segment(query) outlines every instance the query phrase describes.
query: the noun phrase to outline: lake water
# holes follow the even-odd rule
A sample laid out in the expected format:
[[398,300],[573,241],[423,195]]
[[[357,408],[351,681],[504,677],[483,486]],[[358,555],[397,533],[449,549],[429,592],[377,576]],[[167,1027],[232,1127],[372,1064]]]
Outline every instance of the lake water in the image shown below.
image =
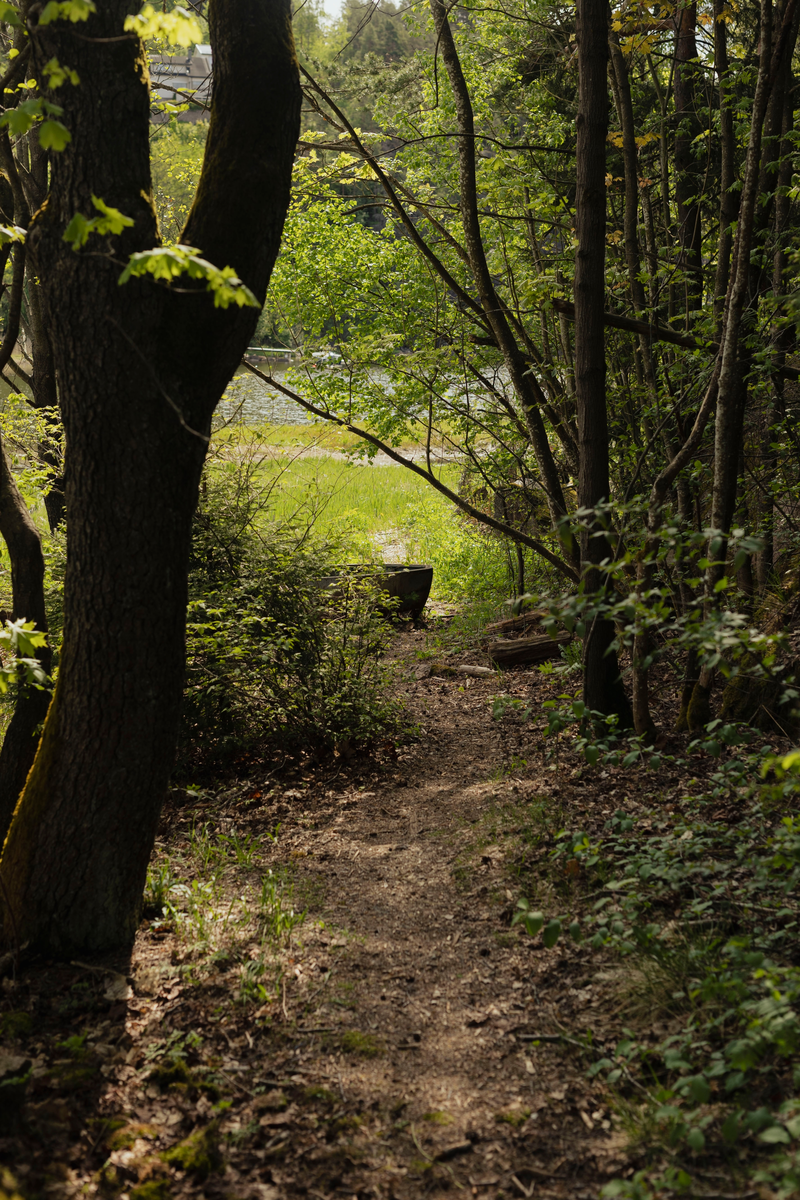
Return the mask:
[[[242,421],[247,425],[270,424],[305,424],[307,420],[306,411],[244,368],[230,383],[217,411],[217,415],[225,419],[241,404]],[[286,364],[267,364],[263,366],[266,374],[267,370],[277,379],[281,379],[287,368]]]

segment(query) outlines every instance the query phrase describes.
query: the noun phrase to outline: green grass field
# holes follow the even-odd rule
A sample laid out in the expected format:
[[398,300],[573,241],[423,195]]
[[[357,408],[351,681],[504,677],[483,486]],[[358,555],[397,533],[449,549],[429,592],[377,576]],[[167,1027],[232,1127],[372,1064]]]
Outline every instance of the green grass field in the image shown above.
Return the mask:
[[[506,598],[510,582],[508,549],[503,543],[460,515],[455,507],[426,481],[400,465],[370,465],[367,461],[345,459],[339,456],[359,443],[345,430],[310,423],[306,426],[229,427],[214,437],[217,454],[212,471],[237,473],[243,462],[250,462],[255,484],[264,497],[263,521],[292,524],[296,529],[310,528],[315,537],[337,544],[337,561],[426,561],[435,566],[432,600],[493,602]],[[441,480],[456,491],[462,467],[457,463],[445,463],[439,468]]]
[[[268,487],[272,483],[274,503],[271,507],[274,517],[280,520],[313,515],[319,531],[339,530],[348,525],[366,535],[384,534],[401,528],[407,523],[411,510],[429,498],[441,505],[443,514],[452,506],[427,483],[402,466],[374,466],[357,462],[351,463],[329,457],[293,458],[289,455],[273,458],[262,465],[258,473]],[[442,468],[442,479],[450,486],[457,484],[458,466],[447,465]]]

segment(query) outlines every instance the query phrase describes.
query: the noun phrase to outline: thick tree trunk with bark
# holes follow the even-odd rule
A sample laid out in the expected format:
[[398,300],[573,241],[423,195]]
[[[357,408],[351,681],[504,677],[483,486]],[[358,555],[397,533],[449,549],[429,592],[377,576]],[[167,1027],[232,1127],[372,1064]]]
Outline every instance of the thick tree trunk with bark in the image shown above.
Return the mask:
[[[606,77],[608,50],[608,0],[579,0],[577,11],[579,86],[576,159],[577,171],[576,204],[577,249],[575,271],[575,373],[580,465],[578,495],[580,507],[593,508],[610,498],[604,324],[606,203],[605,152],[608,124],[608,99]],[[615,631],[611,620],[601,617],[591,622],[583,646],[584,700],[589,709],[607,715],[616,714],[624,725],[630,724],[630,707],[621,682],[614,644]],[[606,585],[599,563],[612,555],[599,523],[581,536],[581,568],[588,592],[601,593]]]
[[[51,329],[70,459],[66,498],[69,516],[64,639],[58,682],[36,759],[12,822],[0,865],[6,892],[6,929],[60,954],[130,943],[137,925],[146,870],[173,757],[183,677],[187,563],[192,519],[213,409],[248,344],[258,315],[255,308],[217,310],[204,287],[181,280],[182,294],[145,279],[118,286],[120,270],[130,253],[153,247],[158,239],[149,172],[149,103],[147,61],[139,40],[122,36],[124,17],[136,7],[127,0],[107,0],[76,37],[60,22],[33,34],[36,63],[55,57],[77,70],[82,84],[58,93],[73,140],[53,161],[50,197],[34,221],[29,245],[42,283],[43,314]],[[214,104],[200,186],[182,240],[219,267],[230,265],[262,301],[283,232],[299,119],[300,95],[288,0],[212,0],[209,17],[215,65]],[[93,215],[92,194],[135,220],[119,237],[93,239],[84,251],[73,252],[62,235],[74,213]]]

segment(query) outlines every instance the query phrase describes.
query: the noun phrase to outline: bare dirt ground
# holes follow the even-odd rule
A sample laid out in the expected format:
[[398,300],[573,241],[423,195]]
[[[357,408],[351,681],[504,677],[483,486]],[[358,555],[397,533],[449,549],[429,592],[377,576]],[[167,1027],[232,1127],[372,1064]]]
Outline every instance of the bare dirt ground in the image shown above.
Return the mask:
[[[155,861],[171,878],[176,912],[144,921],[131,957],[59,965],[23,959],[16,979],[5,979],[0,1012],[0,1157],[22,1197],[101,1196],[154,1200],[175,1196],[400,1200],[456,1194],[481,1197],[595,1197],[609,1176],[632,1174],[635,1163],[606,1093],[586,1073],[595,1056],[613,1047],[621,1029],[612,977],[600,956],[562,942],[549,951],[510,924],[517,897],[552,891],[548,854],[555,834],[571,816],[601,824],[620,803],[636,807],[610,772],[591,786],[542,758],[534,728],[523,732],[492,719],[491,699],[501,690],[539,701],[565,687],[532,670],[478,679],[423,674],[424,631],[406,631],[398,641],[407,704],[419,727],[418,741],[383,755],[284,775],[257,768],[197,795],[175,794],[166,808]],[[250,912],[265,878],[293,888],[294,904],[309,911],[289,936],[274,928],[271,942]],[[211,887],[206,916],[190,890]]]

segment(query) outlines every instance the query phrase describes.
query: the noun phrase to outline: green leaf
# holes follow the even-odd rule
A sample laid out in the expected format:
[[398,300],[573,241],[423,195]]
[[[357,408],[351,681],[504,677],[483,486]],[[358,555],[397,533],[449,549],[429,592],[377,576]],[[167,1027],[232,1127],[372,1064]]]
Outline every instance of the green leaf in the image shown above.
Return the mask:
[[785,1124],[788,1132],[793,1139],[800,1138],[800,1113],[786,1120]]
[[740,1114],[737,1110],[728,1114],[721,1127],[721,1132],[724,1140],[729,1144],[733,1144],[738,1140],[740,1129]]
[[73,250],[77,250],[87,242],[89,235],[93,230],[94,226],[94,222],[88,219],[80,213],[76,213],[70,221],[63,235],[63,240],[71,245]]
[[[22,136],[30,130],[36,122],[46,116],[53,118],[61,116],[63,109],[42,97],[21,101],[15,108],[6,110],[0,118],[0,128],[6,127],[13,136]],[[64,148],[58,144],[61,140],[65,145],[69,138],[69,134],[57,120],[44,121],[44,126],[49,125],[58,127],[47,131],[42,141],[43,148]]]
[[205,281],[207,290],[213,294],[215,307],[227,308],[231,305],[261,307],[251,291],[236,275],[231,267],[218,268],[201,257],[199,251],[194,248],[180,245],[173,245],[133,254],[117,282],[121,285],[133,277],[140,277],[150,274],[157,280],[162,280],[168,283],[185,273],[191,278]]
[[25,101],[16,107],[6,111],[0,119],[0,126],[6,126],[13,136],[22,136],[32,128],[39,114],[39,104],[35,101]]
[[60,64],[58,60],[54,57],[44,66],[43,71],[47,78],[46,80],[48,88],[55,90],[68,81],[74,86],[78,86],[80,82],[78,74],[70,68],[64,67]]
[[527,933],[533,937],[538,933],[544,924],[544,915],[540,912],[529,912],[524,917],[524,923]]
[[782,1125],[774,1125],[765,1129],[758,1135],[758,1139],[762,1142],[769,1144],[788,1144],[791,1140],[788,1132]]
[[580,924],[578,921],[573,921],[569,926],[569,931],[570,935],[575,942],[579,943],[583,940],[583,936]]
[[18,8],[14,5],[3,0],[0,3],[0,22],[16,27],[21,27],[22,25]]
[[704,1076],[698,1075],[689,1081],[689,1093],[691,1097],[695,1102],[700,1104],[707,1103],[711,1095],[711,1090]]
[[117,235],[126,227],[134,226],[133,219],[124,215],[117,209],[107,204],[101,199],[93,195],[92,200],[94,207],[102,215],[90,219],[80,214],[74,215],[63,235],[63,239],[72,245],[73,250],[77,250],[86,243],[91,233]]
[[156,11],[151,3],[147,3],[139,14],[126,17],[124,24],[124,30],[133,32],[142,39],[164,38],[170,45],[179,45],[185,47],[204,41],[202,30],[195,16],[188,10],[179,6],[170,12]]
[[92,202],[95,208],[102,214],[100,218],[95,218],[92,223],[96,232],[100,234],[108,234],[119,235],[125,227],[131,227],[135,224],[133,219],[123,214],[117,209],[108,205],[101,199],[92,194]]
[[68,20],[74,23],[87,20],[90,15],[97,11],[93,0],[49,0],[38,19],[38,25],[46,25],[56,20]]
[[701,1151],[705,1145],[705,1137],[702,1131],[698,1128],[694,1128],[688,1131],[686,1140],[690,1148],[695,1152]]
[[0,245],[4,245],[10,242],[24,242],[27,236],[26,232],[22,227],[15,226],[0,225]]
[[562,928],[562,924],[560,920],[556,919],[551,919],[548,923],[543,932],[542,936],[545,947],[549,949],[555,945],[560,935]]
[[39,142],[43,150],[63,151],[72,138],[68,129],[59,121],[52,119],[46,119],[42,124],[39,130]]

